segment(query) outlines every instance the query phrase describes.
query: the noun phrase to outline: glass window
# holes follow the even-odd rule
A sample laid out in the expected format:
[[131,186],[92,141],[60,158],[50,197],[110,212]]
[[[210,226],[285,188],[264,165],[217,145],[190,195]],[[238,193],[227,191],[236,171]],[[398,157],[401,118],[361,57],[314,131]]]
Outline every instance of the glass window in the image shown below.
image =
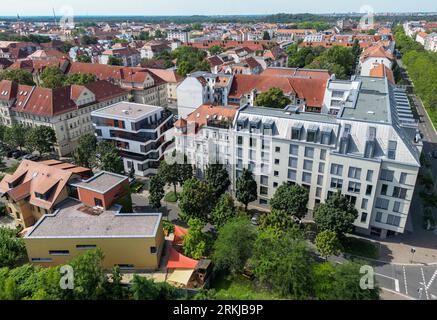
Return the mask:
[[389,200],[387,199],[381,198],[377,198],[376,201],[375,207],[380,209],[384,209],[387,210],[389,206]]
[[368,203],[368,199],[364,198],[362,200],[361,209],[367,210]]
[[317,182],[317,184],[321,186],[323,183],[323,176],[322,175],[318,175]]
[[317,134],[315,131],[309,130],[307,132],[307,140],[305,141],[310,142],[316,142],[316,138]]
[[400,217],[394,215],[388,214],[387,218],[387,222],[386,223],[390,225],[397,226],[401,225],[400,224]]
[[381,194],[383,195],[387,195],[388,186],[387,184],[383,184],[381,187]]
[[331,167],[331,174],[336,175],[337,175],[341,176],[342,174],[343,166],[338,164],[332,164]]
[[268,185],[268,177],[266,176],[260,176],[260,184],[263,185]]
[[383,216],[382,212],[377,212],[376,214],[375,221],[378,222],[382,222],[382,216]]
[[395,201],[393,207],[393,212],[401,212],[401,202],[397,201]]
[[367,185],[366,188],[366,195],[371,195],[373,187],[372,185]]
[[275,159],[275,165],[279,165],[280,164],[280,160],[279,159]]
[[372,181],[373,177],[373,170],[367,170],[366,180],[368,181]]
[[392,196],[397,198],[404,199],[406,198],[407,193],[407,189],[398,187],[394,187]]
[[298,153],[299,147],[298,145],[290,145],[290,154],[292,155],[296,155],[297,157]]
[[394,171],[389,170],[385,169],[382,169],[381,171],[381,175],[380,180],[392,182],[394,177]]
[[309,147],[305,147],[305,157],[312,158],[314,157],[314,148]]
[[316,190],[316,197],[320,198],[321,197],[322,189],[319,187],[317,187]]
[[349,178],[360,179],[361,177],[361,169],[359,168],[353,167],[349,167],[348,176]]
[[349,192],[359,193],[360,191],[361,185],[362,184],[357,182],[351,181],[350,181],[348,185],[348,192]]
[[304,160],[304,164],[303,169],[306,170],[310,171],[312,170],[313,162],[314,161],[308,160]]
[[343,181],[342,179],[332,178],[331,179],[331,185],[330,183],[331,188],[341,189],[342,187]]
[[243,137],[242,136],[238,136],[237,139],[237,143],[238,145],[242,145],[243,143]]
[[296,177],[297,173],[296,170],[293,170],[289,169],[288,172],[288,179],[293,180],[291,181],[296,181]]
[[289,167],[293,168],[297,168],[298,160],[298,158],[296,158],[290,157],[289,160]]
[[276,146],[275,148],[275,152],[279,153],[280,151],[280,147]]
[[260,195],[268,195],[268,188],[264,186],[260,186]]
[[400,176],[400,184],[406,184],[407,175],[409,174],[402,172]]
[[388,148],[388,158],[394,160],[395,160],[396,156],[397,141],[389,141]]
[[361,222],[364,223],[367,221],[367,213],[366,212],[362,212],[361,217]]
[[311,174],[312,173],[304,172],[302,174],[302,181],[307,183],[311,183]]
[[326,151],[325,149],[321,149],[320,152],[320,158],[321,160],[325,160],[326,158]]
[[319,167],[318,172],[320,173],[324,173],[325,168],[325,164],[321,162],[320,164],[319,162]]

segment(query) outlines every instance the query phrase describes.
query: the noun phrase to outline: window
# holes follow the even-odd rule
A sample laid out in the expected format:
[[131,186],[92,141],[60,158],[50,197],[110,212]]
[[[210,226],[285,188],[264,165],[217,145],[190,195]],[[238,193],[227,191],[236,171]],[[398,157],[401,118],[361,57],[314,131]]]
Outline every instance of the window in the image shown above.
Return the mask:
[[298,159],[296,158],[290,157],[289,160],[289,167],[293,168],[297,168]]
[[297,128],[298,127],[293,127],[292,130],[292,134],[291,139],[296,140],[300,140],[301,136],[301,127]]
[[314,161],[308,160],[304,160],[304,164],[303,169],[306,170],[310,171],[312,170],[313,162]]
[[242,145],[243,143],[243,137],[242,136],[238,136],[237,139],[237,143],[238,145]]
[[273,185],[274,188],[278,187],[278,183],[276,182],[274,182]]
[[47,263],[52,262],[52,258],[32,258],[31,261],[37,263]]
[[398,187],[394,187],[392,196],[397,198],[404,199],[406,198],[407,193],[407,189]]
[[243,157],[243,149],[242,148],[238,148],[237,151],[237,156],[241,158]]
[[377,198],[376,201],[375,207],[381,209],[387,210],[389,206],[389,200],[382,198]]
[[380,180],[392,182],[394,177],[394,171],[389,170],[385,169],[382,169],[381,171],[381,175]]
[[388,186],[387,184],[383,184],[381,187],[381,195],[387,195]]
[[303,172],[302,177],[302,181],[304,182],[311,183],[311,173],[305,172]]
[[279,171],[274,171],[274,176],[277,176],[275,177],[279,176]]
[[361,177],[361,169],[359,168],[353,167],[349,167],[348,176],[349,178],[360,179]]
[[321,196],[322,189],[319,187],[317,187],[316,190],[316,197],[320,198]]
[[157,254],[158,250],[157,251],[157,247],[153,246],[151,247],[150,248],[150,253],[153,254]]
[[332,178],[331,179],[331,185],[330,183],[331,188],[341,189],[342,187],[343,181],[342,179]]
[[397,141],[389,141],[388,148],[388,153],[387,155],[389,159],[395,160],[396,156]]
[[317,131],[312,130],[308,130],[307,133],[307,137],[306,141],[309,142],[316,142],[317,132]]
[[309,147],[305,147],[305,157],[312,158],[314,157],[314,148]]
[[373,170],[367,170],[366,180],[370,182],[371,180],[372,182],[373,176]]
[[402,172],[400,176],[400,178],[399,183],[402,184],[406,184],[407,175],[409,174]]
[[275,159],[275,165],[279,165],[280,164],[280,160],[279,159]]
[[317,181],[317,185],[321,186],[323,183],[323,176],[322,175],[318,175]]
[[268,200],[264,199],[259,199],[259,204],[263,205],[267,205],[268,204]]
[[361,209],[367,210],[368,203],[368,199],[364,198],[362,200]]
[[298,154],[299,146],[295,145],[290,145],[290,153],[291,155],[295,155],[297,156]]
[[275,148],[275,152],[279,153],[280,151],[280,147],[276,146]]
[[348,192],[360,193],[358,192],[360,192],[361,184],[362,183],[358,183],[356,182],[350,181],[348,185]]
[[51,255],[58,256],[62,256],[69,255],[69,250],[49,250],[49,254]]
[[293,170],[289,169],[288,172],[288,179],[293,180],[291,181],[296,181],[296,178],[297,174],[296,170]]
[[325,164],[321,162],[320,164],[319,162],[319,167],[318,172],[320,173],[324,173],[325,168]]
[[96,245],[76,245],[76,249],[79,250],[83,250],[92,249],[96,248]]
[[268,177],[266,176],[260,176],[260,184],[263,185],[268,185]]
[[371,195],[373,187],[372,185],[367,185],[366,188],[366,195]]
[[394,201],[393,210],[393,212],[398,212],[398,213],[402,211],[401,208],[401,202],[397,201]]
[[367,220],[367,215],[369,215],[365,212],[362,212],[360,221],[363,223],[365,223]]
[[268,195],[268,188],[264,186],[260,186],[260,195]]
[[325,149],[321,149],[320,152],[320,158],[321,160],[325,160],[326,158],[326,151]]
[[338,164],[332,164],[331,167],[331,174],[341,176],[342,174],[343,166]]
[[387,222],[386,223],[390,225],[397,226],[401,225],[400,224],[400,217],[394,215],[388,214],[387,218]]
[[250,138],[249,145],[251,147],[256,147],[256,139],[254,138]]
[[375,220],[376,222],[380,222],[381,224],[382,220],[382,216],[383,216],[382,212],[377,212],[376,215]]

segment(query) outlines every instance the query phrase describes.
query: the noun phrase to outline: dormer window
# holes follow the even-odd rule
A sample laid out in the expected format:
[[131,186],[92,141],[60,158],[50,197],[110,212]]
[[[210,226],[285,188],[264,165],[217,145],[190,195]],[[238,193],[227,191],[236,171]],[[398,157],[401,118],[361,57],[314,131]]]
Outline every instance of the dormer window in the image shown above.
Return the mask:
[[307,130],[307,142],[316,142],[317,140],[318,127],[314,125],[311,125]]
[[396,155],[397,143],[396,141],[389,141],[388,148],[388,158],[392,160],[394,160],[396,159]]
[[36,192],[35,193],[35,197],[39,199],[47,201],[49,197],[48,198],[49,192],[44,193],[44,194]]
[[300,140],[301,138],[301,137],[303,126],[302,124],[297,124],[292,127],[292,132],[291,139],[296,140]]

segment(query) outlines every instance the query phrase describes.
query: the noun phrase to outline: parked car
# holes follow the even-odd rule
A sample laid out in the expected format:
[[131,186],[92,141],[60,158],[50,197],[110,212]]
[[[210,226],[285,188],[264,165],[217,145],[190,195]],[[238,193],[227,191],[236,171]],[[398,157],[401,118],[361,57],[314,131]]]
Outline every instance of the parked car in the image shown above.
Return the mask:
[[257,226],[258,224],[259,226],[260,214],[258,213],[256,213],[252,216],[251,221],[252,224]]
[[15,150],[12,154],[12,158],[17,159],[26,154],[22,151],[18,150],[16,152]]
[[35,161],[39,160],[39,156],[31,154],[26,154],[28,155],[24,155],[23,158],[25,160]]

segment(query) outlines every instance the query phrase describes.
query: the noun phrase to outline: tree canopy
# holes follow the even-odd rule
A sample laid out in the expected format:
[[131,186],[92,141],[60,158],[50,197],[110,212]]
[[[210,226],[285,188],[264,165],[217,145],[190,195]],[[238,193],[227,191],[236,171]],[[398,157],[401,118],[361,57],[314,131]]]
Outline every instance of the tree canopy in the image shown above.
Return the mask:
[[237,178],[236,183],[236,197],[238,201],[244,204],[246,212],[249,203],[257,199],[257,184],[253,177],[253,175],[251,171],[247,169],[243,169],[241,176]]
[[283,108],[291,103],[291,100],[287,97],[286,97],[281,89],[276,87],[273,87],[269,89],[269,90],[258,95],[255,100],[255,105],[258,106],[262,106],[272,108]]
[[222,194],[218,200],[214,208],[211,213],[211,222],[217,227],[221,227],[225,224],[231,219],[236,216],[236,210],[232,196],[228,194]]
[[183,185],[182,192],[180,193],[179,200],[178,204],[181,211],[182,217],[185,221],[189,221],[190,218],[197,218],[204,222],[208,222],[208,214],[210,213],[213,204],[211,200],[213,193],[211,187],[206,183],[195,178],[191,178],[186,181]]
[[307,189],[299,185],[295,184],[293,185],[285,182],[277,188],[270,202],[271,208],[275,210],[281,210],[294,217],[300,220],[306,215],[307,211],[307,205],[309,198],[309,193]]
[[123,161],[116,146],[112,142],[106,141],[100,141],[97,145],[97,153],[98,165],[101,170],[107,171],[119,174],[124,174],[124,168]]
[[13,81],[19,84],[24,85],[34,86],[35,84],[32,74],[28,71],[23,69],[18,69],[14,70],[6,70],[0,71],[0,81],[3,80],[8,80]]
[[19,261],[25,257],[26,251],[23,239],[17,236],[17,230],[12,229],[4,227],[0,227],[0,268],[7,267],[11,268],[15,266]]
[[228,172],[226,168],[223,164],[211,164],[207,166],[205,172],[205,178],[212,188],[214,193],[215,199],[217,199],[223,194],[227,191],[231,183]]
[[43,126],[38,126],[28,129],[26,135],[26,139],[25,146],[28,151],[38,151],[40,155],[53,151],[53,147],[56,142],[56,135],[54,130],[50,127],[42,125]]
[[212,244],[212,239],[210,234],[202,231],[205,225],[200,219],[196,218],[190,218],[188,221],[188,233],[184,236],[182,245],[185,255],[197,260],[202,258],[210,252]]
[[94,134],[89,133],[89,134],[82,135],[79,139],[78,144],[76,148],[73,152],[73,158],[76,164],[83,167],[92,169],[96,164],[96,157],[97,139]]

